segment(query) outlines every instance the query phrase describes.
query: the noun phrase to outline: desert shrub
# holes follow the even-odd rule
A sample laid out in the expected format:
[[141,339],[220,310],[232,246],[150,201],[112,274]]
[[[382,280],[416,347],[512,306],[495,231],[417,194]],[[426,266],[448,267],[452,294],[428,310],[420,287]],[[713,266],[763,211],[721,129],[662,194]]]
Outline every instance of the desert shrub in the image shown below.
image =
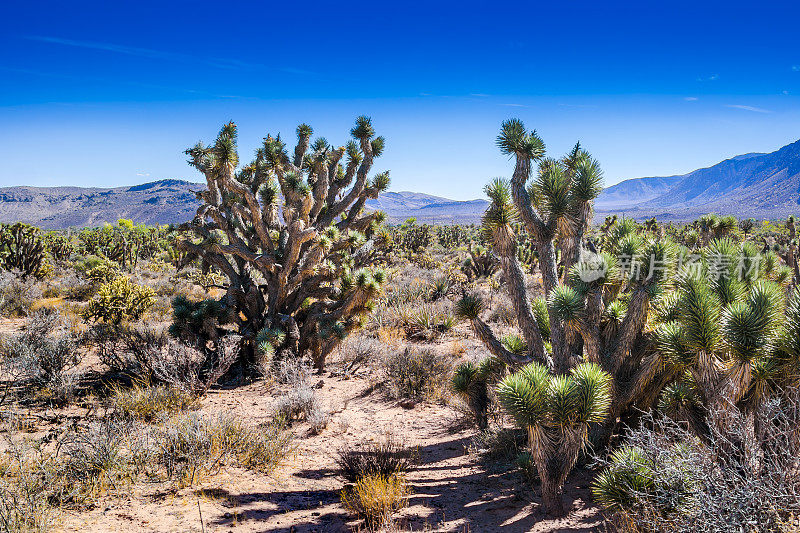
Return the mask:
[[51,504],[50,497],[53,486],[53,458],[38,451],[14,442],[10,442],[6,450],[0,453],[0,530],[4,533],[45,533],[52,530],[59,520],[59,513]]
[[211,417],[191,413],[174,417],[156,429],[154,437],[154,461],[161,467],[166,478],[181,486],[190,486],[204,477],[216,474],[226,465],[237,464],[264,473],[270,472],[286,457],[291,448],[290,436],[280,425],[252,428],[244,424],[232,414],[223,414]]
[[169,415],[198,407],[197,397],[183,390],[163,385],[135,384],[132,388],[113,387],[109,401],[110,405],[118,415],[125,419],[151,422],[164,415]]
[[443,357],[428,349],[407,348],[401,351],[395,351],[388,353],[383,361],[383,370],[385,375],[387,388],[391,395],[396,398],[407,398],[419,400],[427,400],[439,398],[446,394],[447,380],[451,365]]
[[91,504],[103,495],[123,490],[136,479],[137,473],[129,441],[131,428],[128,424],[107,420],[101,423],[88,425],[72,432],[61,442],[59,459],[56,465],[61,486],[59,498],[59,504],[80,505]]
[[[740,531],[779,532],[791,531],[792,523],[800,514],[800,405],[795,390],[786,398],[772,398],[750,415],[718,411],[711,411],[709,423],[710,435],[707,440],[701,440],[686,430],[683,425],[664,417],[647,416],[640,427],[628,433],[625,446],[603,462],[606,466],[593,483],[594,499],[614,514],[614,519],[635,531],[667,531],[690,532]],[[754,424],[761,439],[751,438]]]
[[365,525],[371,530],[388,525],[391,521],[392,514],[406,506],[408,501],[408,490],[406,481],[400,476],[385,477],[380,475],[368,475],[356,481],[352,488],[345,488],[341,494],[341,500],[346,509],[355,515],[365,520]]
[[227,372],[236,360],[238,353],[238,339],[234,336],[222,339],[218,349],[214,351],[203,351],[186,345],[169,337],[164,330],[148,324],[123,324],[119,325],[100,323],[90,327],[87,337],[88,342],[97,347],[99,358],[110,370],[131,375],[141,381],[156,384],[162,384],[200,397]]
[[71,400],[75,389],[77,376],[69,372],[79,364],[79,356],[77,351],[78,339],[70,332],[65,330],[62,317],[57,311],[43,310],[37,312],[30,317],[23,332],[19,335],[9,336],[0,339],[0,348],[4,354],[5,363],[13,370],[13,374],[37,387],[40,397],[62,404]]
[[156,299],[154,291],[149,287],[137,285],[124,276],[120,276],[110,281],[101,285],[96,295],[87,305],[81,315],[87,320],[102,321],[113,324],[119,324],[127,320],[137,320],[154,304]]
[[311,368],[293,359],[288,359],[280,365],[281,380],[285,383],[289,383],[291,387],[287,393],[277,399],[273,417],[280,422],[290,424],[295,421],[304,420],[310,424],[312,433],[319,433],[326,427],[330,417],[328,412],[322,405],[308,380],[311,373]]
[[353,335],[344,341],[340,347],[337,362],[340,366],[340,370],[343,374],[347,375],[357,370],[361,365],[374,363],[382,360],[385,355],[387,348],[384,343],[373,337],[362,335]]
[[0,315],[5,316],[24,316],[29,313],[34,302],[42,298],[42,293],[41,289],[34,279],[24,279],[12,272],[0,272]]
[[419,459],[418,450],[405,447],[402,443],[390,436],[380,441],[365,441],[357,449],[348,444],[339,450],[336,456],[336,462],[339,474],[349,482],[354,482],[365,477],[375,475],[386,478],[405,474],[412,469]]

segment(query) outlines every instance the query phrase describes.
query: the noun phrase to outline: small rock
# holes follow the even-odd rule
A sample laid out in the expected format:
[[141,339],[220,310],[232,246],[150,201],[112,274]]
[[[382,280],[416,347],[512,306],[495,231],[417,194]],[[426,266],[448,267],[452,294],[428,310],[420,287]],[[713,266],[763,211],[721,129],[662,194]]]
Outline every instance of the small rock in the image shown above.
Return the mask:
[[325,382],[321,379],[312,387],[315,389],[320,389],[323,387],[324,383]]
[[412,409],[416,406],[416,402],[410,399],[404,399],[399,402],[400,406],[405,409]]

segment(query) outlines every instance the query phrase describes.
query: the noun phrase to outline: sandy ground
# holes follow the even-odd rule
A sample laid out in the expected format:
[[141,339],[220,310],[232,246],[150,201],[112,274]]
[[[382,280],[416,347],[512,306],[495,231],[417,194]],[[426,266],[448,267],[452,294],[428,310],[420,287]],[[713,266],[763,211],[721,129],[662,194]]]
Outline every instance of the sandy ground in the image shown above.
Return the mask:
[[[398,514],[400,526],[413,531],[506,532],[595,531],[603,529],[600,512],[589,504],[588,476],[579,471],[572,474],[565,491],[572,513],[558,521],[542,515],[534,490],[522,484],[517,473],[488,471],[476,455],[466,450],[475,430],[460,423],[461,415],[451,407],[422,403],[403,407],[374,389],[366,378],[346,379],[327,376],[317,383],[319,397],[332,414],[328,427],[318,435],[310,435],[307,424],[294,426],[296,450],[270,478],[232,468],[192,488],[175,492],[162,485],[137,484],[130,494],[105,498],[94,510],[64,515],[65,531],[172,532],[334,532],[359,530],[359,523],[348,516],[338,499],[345,482],[335,472],[335,452],[346,443],[354,445],[369,439],[382,439],[388,432],[403,440],[405,444],[420,447],[420,465],[408,475],[412,493],[408,507]],[[273,399],[262,383],[230,390],[213,391],[204,399],[202,409],[207,412],[233,410],[254,424],[269,420]]]

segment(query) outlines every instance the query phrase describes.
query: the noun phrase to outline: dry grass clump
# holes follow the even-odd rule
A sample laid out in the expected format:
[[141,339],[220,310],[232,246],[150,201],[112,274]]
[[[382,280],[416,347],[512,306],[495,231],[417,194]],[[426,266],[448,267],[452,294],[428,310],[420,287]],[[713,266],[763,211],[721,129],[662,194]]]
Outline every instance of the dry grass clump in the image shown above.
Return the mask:
[[43,533],[51,530],[58,520],[58,510],[51,505],[47,496],[51,488],[52,470],[48,462],[53,460],[33,450],[26,450],[12,442],[10,448],[0,455],[0,531],[7,533]]
[[341,494],[341,500],[346,509],[356,516],[364,519],[366,527],[372,530],[389,525],[392,521],[392,514],[407,506],[409,493],[408,487],[404,478],[399,476],[368,475],[359,479],[352,487],[344,489]]
[[164,385],[135,384],[130,388],[124,388],[114,385],[110,399],[110,405],[115,412],[125,419],[134,420],[150,423],[162,416],[195,409],[199,407],[198,399],[195,395],[177,388]]
[[387,387],[390,394],[396,399],[407,398],[417,400],[435,400],[443,398],[448,394],[449,375],[451,370],[451,363],[444,357],[429,349],[424,348],[420,349],[408,347],[403,350],[389,352],[382,362]]
[[291,451],[291,435],[278,425],[255,428],[246,425],[230,413],[209,417],[191,413],[174,417],[156,429],[152,438],[154,442],[154,463],[163,469],[164,476],[179,486],[189,486],[208,476],[214,475],[227,465],[236,465],[263,473],[271,472]]
[[336,457],[336,463],[339,469],[339,473],[343,478],[352,483],[366,476],[377,475],[386,478],[406,474],[419,460],[418,450],[407,447],[390,436],[378,442],[369,442],[365,443],[357,449],[349,445],[340,449]]
[[393,514],[407,505],[409,493],[405,475],[419,460],[418,449],[407,448],[389,435],[382,441],[365,443],[357,449],[348,445],[339,450],[336,460],[340,475],[352,484],[341,492],[341,500],[346,509],[356,516],[363,519],[367,530],[391,527]]

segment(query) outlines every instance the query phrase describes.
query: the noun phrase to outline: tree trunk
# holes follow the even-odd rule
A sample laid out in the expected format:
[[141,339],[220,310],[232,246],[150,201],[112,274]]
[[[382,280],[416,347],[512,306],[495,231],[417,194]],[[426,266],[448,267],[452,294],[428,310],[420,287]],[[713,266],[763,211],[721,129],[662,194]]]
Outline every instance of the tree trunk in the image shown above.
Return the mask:
[[541,480],[541,489],[543,509],[546,514],[553,516],[564,516],[566,511],[562,497],[563,489],[558,483],[553,480],[546,474]]

